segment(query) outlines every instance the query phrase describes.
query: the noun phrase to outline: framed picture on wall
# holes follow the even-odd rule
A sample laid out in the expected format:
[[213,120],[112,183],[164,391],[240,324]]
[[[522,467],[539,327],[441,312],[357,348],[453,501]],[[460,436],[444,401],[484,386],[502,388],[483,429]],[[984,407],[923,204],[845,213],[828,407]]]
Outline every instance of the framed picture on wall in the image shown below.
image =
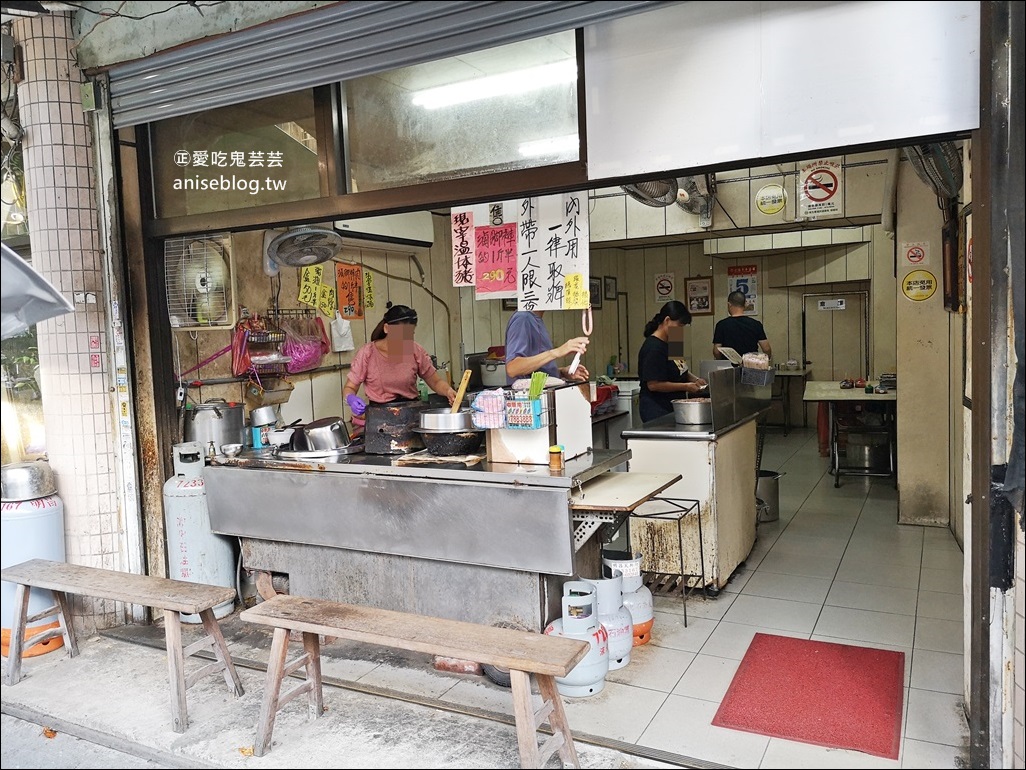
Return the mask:
[[617,280],[616,276],[604,276],[603,280],[604,294],[604,300],[617,300],[617,295],[618,291]]
[[510,298],[502,298],[501,302],[503,311],[517,311],[518,307],[518,301],[516,297]]
[[714,313],[712,290],[712,277],[704,278],[686,278],[686,288],[687,306],[692,316],[705,315],[710,315]]
[[591,277],[589,280],[589,301],[592,308],[597,309],[602,307],[603,295],[602,279],[597,277]]

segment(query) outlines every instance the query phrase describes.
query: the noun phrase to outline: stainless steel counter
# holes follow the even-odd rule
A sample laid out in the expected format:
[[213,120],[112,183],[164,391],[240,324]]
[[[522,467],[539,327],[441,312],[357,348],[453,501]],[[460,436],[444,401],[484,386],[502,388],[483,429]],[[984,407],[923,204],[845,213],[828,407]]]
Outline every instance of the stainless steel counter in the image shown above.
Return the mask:
[[673,413],[648,422],[641,426],[624,430],[622,434],[625,439],[669,439],[707,441],[714,440],[756,419],[762,410],[746,415],[723,427],[715,426],[711,423],[696,425],[686,425],[676,424]]
[[279,459],[269,450],[250,450],[234,458],[217,456],[210,467],[304,471],[365,476],[379,476],[385,478],[434,479],[522,486],[526,485],[567,489],[580,484],[626,461],[625,450],[598,450],[567,460],[563,471],[550,471],[547,465],[527,465],[483,461],[469,468],[462,463],[440,463],[400,466],[392,463],[399,456],[373,455],[359,453],[330,460],[316,459],[309,460]]
[[545,466],[485,463],[468,468],[461,464],[396,466],[388,456],[353,455],[338,462],[276,460],[267,453],[220,459],[203,470],[212,531],[242,538],[243,563],[248,569],[289,574],[291,593],[484,623],[514,619],[539,630],[559,612],[562,581],[575,574],[598,578],[600,566],[597,543],[575,544],[571,497],[591,480],[630,460],[629,450],[591,452],[567,461],[564,472],[552,472]]

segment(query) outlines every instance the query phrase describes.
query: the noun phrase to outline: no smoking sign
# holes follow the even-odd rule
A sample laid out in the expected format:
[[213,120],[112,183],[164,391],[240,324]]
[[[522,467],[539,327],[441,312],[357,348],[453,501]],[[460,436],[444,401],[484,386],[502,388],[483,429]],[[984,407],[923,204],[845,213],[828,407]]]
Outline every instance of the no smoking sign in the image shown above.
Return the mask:
[[675,273],[663,273],[656,275],[654,280],[655,294],[655,298],[657,302],[665,302],[674,298],[675,290]]
[[900,253],[902,254],[906,264],[913,266],[922,266],[929,263],[929,251],[925,242],[908,242],[902,244]]

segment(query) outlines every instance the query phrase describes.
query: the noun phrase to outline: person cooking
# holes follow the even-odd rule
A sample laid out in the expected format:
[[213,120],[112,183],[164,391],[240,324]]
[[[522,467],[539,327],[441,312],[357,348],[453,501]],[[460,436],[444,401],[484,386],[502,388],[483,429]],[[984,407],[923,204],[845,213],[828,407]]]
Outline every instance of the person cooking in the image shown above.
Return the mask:
[[686,362],[670,359],[670,342],[683,342],[682,329],[691,323],[691,314],[682,302],[671,300],[665,304],[646,325],[644,332],[646,338],[639,351],[638,362],[638,372],[641,385],[639,397],[639,411],[642,421],[646,422],[673,412],[672,400],[702,391],[708,383],[688,370]]
[[746,296],[742,291],[733,291],[727,296],[728,310],[728,317],[718,321],[714,329],[713,342],[713,357],[719,359],[726,359],[725,355],[720,351],[721,347],[733,348],[739,355],[761,351],[769,357],[771,356],[771,347],[762,323],[754,318],[744,315]]
[[389,305],[383,318],[371,333],[370,341],[358,350],[352,362],[343,391],[343,399],[350,407],[354,416],[354,425],[360,426],[367,404],[356,395],[362,384],[369,405],[381,405],[396,401],[420,399],[417,384],[418,375],[437,394],[445,396],[452,405],[457,393],[448,381],[434,366],[426,350],[412,339],[418,318],[416,311],[405,305]]
[[505,348],[507,384],[511,385],[515,380],[529,376],[539,370],[552,376],[572,381],[587,381],[590,375],[584,364],[579,364],[573,374],[568,373],[568,366],[559,366],[558,360],[572,354],[586,352],[589,338],[585,336],[569,339],[558,348],[554,347],[548,331],[542,319],[545,311],[516,311],[510,318],[505,329]]

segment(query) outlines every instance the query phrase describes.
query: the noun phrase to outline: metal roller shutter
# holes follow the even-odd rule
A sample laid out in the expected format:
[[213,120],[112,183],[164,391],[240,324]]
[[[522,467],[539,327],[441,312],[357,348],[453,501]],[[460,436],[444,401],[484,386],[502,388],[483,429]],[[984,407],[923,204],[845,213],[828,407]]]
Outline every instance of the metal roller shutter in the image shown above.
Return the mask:
[[545,35],[644,11],[669,3],[657,1],[595,2],[564,0],[531,2],[383,1],[344,2],[113,67],[109,71],[112,113],[115,127],[124,127],[294,91]]

